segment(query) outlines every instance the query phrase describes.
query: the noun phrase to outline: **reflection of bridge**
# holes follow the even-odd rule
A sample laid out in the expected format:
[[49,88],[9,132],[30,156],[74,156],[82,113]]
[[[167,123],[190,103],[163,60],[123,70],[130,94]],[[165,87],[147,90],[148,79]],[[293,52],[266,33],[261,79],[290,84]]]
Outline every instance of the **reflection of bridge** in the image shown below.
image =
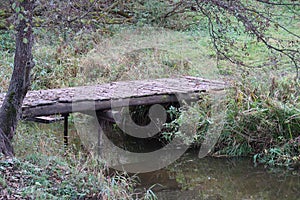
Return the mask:
[[[98,114],[107,119],[112,118],[103,111],[111,110],[112,104],[112,100],[118,100],[117,107],[157,104],[173,102],[177,102],[177,95],[184,95],[184,100],[197,100],[200,93],[223,90],[226,86],[224,82],[216,81],[193,77],[186,76],[178,78],[169,78],[150,80],[146,80],[119,82],[115,82],[99,85],[75,87],[59,89],[53,89],[33,91],[28,92],[24,100],[22,110],[22,119],[46,123],[50,123],[56,121],[61,118],[53,118],[52,115],[62,115],[65,121],[65,142],[67,140],[68,114],[76,112],[86,112],[90,110],[96,110]],[[93,106],[74,106],[75,102],[78,105],[83,105],[88,102],[93,102]],[[0,94],[0,106],[2,104],[5,94]]]

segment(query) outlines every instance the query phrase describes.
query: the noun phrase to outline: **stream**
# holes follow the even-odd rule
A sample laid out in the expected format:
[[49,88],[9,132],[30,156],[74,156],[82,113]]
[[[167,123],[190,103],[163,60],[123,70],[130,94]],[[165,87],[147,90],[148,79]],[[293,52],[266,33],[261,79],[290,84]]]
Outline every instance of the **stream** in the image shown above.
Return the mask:
[[235,199],[270,199],[274,200],[291,199],[300,199],[300,175],[295,175],[291,172],[277,170],[276,172],[269,171],[262,166],[254,166],[252,159],[248,158],[231,159],[223,158],[215,158],[207,157],[200,160],[197,156],[197,152],[188,152],[182,156],[179,160],[167,167],[158,171],[140,174],[138,175],[141,181],[141,188],[151,188],[157,196],[159,200],[179,200],[183,199],[187,200],[198,199],[212,200]]

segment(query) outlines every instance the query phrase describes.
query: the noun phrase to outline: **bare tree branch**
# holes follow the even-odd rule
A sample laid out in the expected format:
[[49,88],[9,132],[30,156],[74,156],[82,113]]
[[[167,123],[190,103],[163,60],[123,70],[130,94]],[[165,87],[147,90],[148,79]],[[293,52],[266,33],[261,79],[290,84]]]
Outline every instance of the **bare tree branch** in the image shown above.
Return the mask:
[[286,3],[285,1],[280,1],[279,3],[270,1],[271,0],[255,0],[258,2],[267,4],[271,5],[282,6],[300,6],[300,3],[297,3],[296,0],[290,0],[290,3]]
[[[242,24],[245,32],[255,37],[258,42],[262,42],[266,48],[271,51],[277,52],[287,57],[294,66],[296,70],[296,79],[299,79],[299,73],[300,51],[298,43],[299,43],[300,35],[288,29],[286,26],[282,25],[273,18],[272,12],[265,9],[264,4],[268,4],[269,7],[284,6],[293,6],[295,10],[299,9],[300,4],[292,1],[281,1],[276,3],[269,1],[254,0],[259,4],[249,5],[245,5],[246,2],[241,0],[232,1],[228,0],[195,0],[196,3],[200,11],[208,20],[209,33],[212,39],[214,47],[217,53],[231,62],[241,66],[251,67],[249,65],[238,59],[234,58],[234,55],[230,55],[230,52],[236,48],[235,43],[230,37],[226,36],[229,29],[235,28],[235,24],[231,22],[233,18]],[[267,31],[271,28],[279,28],[294,38],[284,40],[272,37]],[[262,67],[267,64],[265,62],[264,64],[256,67]],[[218,28],[214,27],[218,24]],[[271,37],[273,42],[270,42]],[[232,49],[229,52],[228,48]],[[274,44],[274,41],[278,42]]]

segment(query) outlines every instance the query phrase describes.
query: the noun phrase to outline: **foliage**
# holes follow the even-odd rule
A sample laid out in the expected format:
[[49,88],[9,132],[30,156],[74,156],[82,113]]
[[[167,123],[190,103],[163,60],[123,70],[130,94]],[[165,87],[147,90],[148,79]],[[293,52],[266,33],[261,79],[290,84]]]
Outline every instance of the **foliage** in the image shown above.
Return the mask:
[[70,137],[71,147],[68,149],[63,148],[63,141],[58,132],[63,128],[63,124],[55,125],[48,127],[31,123],[20,123],[14,143],[16,154],[18,158],[8,160],[0,156],[0,195],[3,197],[18,199],[94,199],[156,199],[150,188],[143,191],[138,191],[134,189],[138,182],[137,177],[111,171],[105,167],[105,163],[98,159],[93,155],[86,152],[76,142],[76,133],[72,132],[72,127]]
[[1,93],[7,91],[8,87],[8,84],[10,80],[13,68],[13,57],[10,52],[5,51],[1,51],[0,54],[0,63],[1,67],[0,76],[1,77],[0,82],[0,91]]
[[300,155],[300,151],[299,138],[296,138],[294,141],[293,139],[286,143],[281,147],[276,146],[272,148],[266,149],[262,152],[254,155],[254,163],[256,164],[258,163],[273,167],[276,166],[281,166],[295,169],[299,169],[300,158],[299,153]]
[[[35,24],[38,28],[47,25],[51,30],[55,30],[59,32],[63,35],[63,40],[67,42],[71,41],[75,33],[87,30],[89,31],[102,28],[105,33],[111,25],[122,24],[142,26],[147,25],[162,27],[175,30],[189,30],[197,28],[208,30],[219,61],[226,59],[238,66],[259,67],[284,65],[288,66],[293,65],[298,72],[299,60],[299,35],[297,31],[299,27],[299,2],[292,0],[284,0],[279,3],[270,1],[253,0],[249,1],[240,0],[236,1],[196,0],[187,1],[179,0],[164,1],[158,0],[142,1],[113,1],[109,0],[101,1],[80,0],[62,1],[49,1],[44,0],[36,2],[35,19]],[[260,52],[266,54],[263,60],[259,60],[256,55],[253,61],[253,54],[251,54],[253,46],[261,45]],[[1,9],[6,10],[10,13],[11,8],[7,4],[3,4]],[[246,62],[242,57],[249,57]],[[240,38],[241,34],[246,37]],[[2,18],[7,16],[6,12]]]
[[[234,88],[229,91],[227,95],[227,109],[224,128],[212,154],[216,156],[224,155],[229,156],[244,156],[253,155],[256,162],[272,165],[289,166],[298,165],[299,161],[299,150],[300,144],[299,140],[300,134],[300,111],[299,107],[300,105],[297,88],[299,87],[298,83],[290,79],[276,80],[270,81],[270,88],[265,84],[252,83],[246,78],[243,83],[236,84]],[[209,104],[209,101],[200,102],[196,107],[191,108],[187,115],[179,109],[171,107],[168,112],[175,117],[171,122],[165,124],[166,130],[162,135],[163,139],[168,141],[176,137],[180,137],[189,144],[193,142],[195,146],[200,146],[204,139],[206,132],[211,120]],[[184,123],[195,119],[197,120],[197,134],[192,138],[186,136],[180,132],[178,128]]]
[[[104,175],[102,164],[93,163],[92,159],[84,161],[81,166],[77,165],[80,163],[69,161],[58,157],[47,157],[37,154],[32,154],[24,160],[15,159],[11,161],[3,161],[0,163],[1,169],[1,173],[7,185],[1,185],[1,195],[6,197],[38,199],[84,199],[88,198],[119,199],[129,199],[133,192],[133,188],[132,187],[135,183],[133,179],[127,178],[123,175],[121,176],[117,174],[107,179]],[[77,159],[79,158],[69,156],[71,157],[68,159]]]
[[15,48],[15,41],[13,36],[13,32],[7,31],[0,31],[0,51],[3,52],[7,51],[9,52],[13,52]]
[[128,9],[132,11],[136,22],[138,26],[149,25],[162,27],[174,30],[186,30],[188,29],[197,22],[193,20],[195,16],[199,16],[196,12],[192,12],[192,3],[188,1],[167,1],[155,0],[145,1],[139,0],[141,1],[134,1],[134,3],[128,5]]
[[[220,60],[227,59],[238,66],[257,67],[261,68],[266,66],[275,65],[282,65],[286,62],[295,67],[298,78],[299,58],[300,54],[299,49],[299,39],[298,28],[291,26],[290,23],[284,23],[291,19],[295,19],[295,23],[299,22],[299,12],[300,4],[292,0],[284,0],[279,3],[275,2],[255,0],[251,1],[242,1],[244,0],[235,1],[196,0],[199,11],[206,17],[209,31],[214,47],[218,55]],[[246,59],[246,63],[244,58],[248,56],[253,42],[257,45],[261,45],[270,55],[261,62],[257,58],[254,61]],[[255,39],[257,41],[250,40],[238,41],[236,36],[240,36],[243,32]],[[244,54],[242,58],[238,56]]]
[[[170,116],[172,122],[164,123],[164,130],[161,137],[165,141],[169,142],[173,139],[177,137],[182,139],[183,144],[189,145],[194,143],[194,147],[201,145],[205,138],[208,127],[211,122],[209,111],[209,107],[210,107],[208,98],[202,98],[204,99],[190,107],[186,107],[184,106],[180,108],[176,108],[171,106],[167,112]],[[179,129],[187,122],[192,125],[196,125],[193,128],[195,135],[187,135]]]

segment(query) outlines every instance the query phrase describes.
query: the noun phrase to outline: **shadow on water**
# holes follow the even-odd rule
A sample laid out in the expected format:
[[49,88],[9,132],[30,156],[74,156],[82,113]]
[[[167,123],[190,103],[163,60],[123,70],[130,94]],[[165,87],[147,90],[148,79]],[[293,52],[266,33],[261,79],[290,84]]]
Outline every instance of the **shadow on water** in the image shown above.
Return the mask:
[[154,172],[144,173],[138,175],[141,181],[141,188],[154,186],[152,188],[159,200],[189,199],[205,199],[209,200],[234,199],[299,199],[300,195],[300,177],[289,173],[273,173],[269,172],[261,166],[254,167],[251,159],[247,158],[239,159],[233,159],[215,158],[207,157],[199,160],[196,152],[188,152],[176,162],[166,168]]
[[[300,175],[294,175],[290,172],[279,171],[275,173],[267,171],[263,166],[255,167],[251,158],[233,158],[231,159],[206,157],[202,159],[198,159],[198,152],[194,150],[190,150],[174,163],[165,168],[153,172],[138,174],[141,184],[137,190],[144,190],[144,188],[151,188],[155,193],[159,200],[190,200],[194,199],[217,200],[223,200],[241,199],[245,200],[260,199],[270,199],[274,200],[289,199],[300,199]],[[109,124],[104,127],[110,127],[105,133],[108,138],[117,146],[127,151],[140,153],[145,152],[152,152],[163,147],[159,139],[159,136],[143,139],[131,137],[117,129],[111,129],[112,124]],[[146,108],[142,116],[134,117],[145,123],[144,116],[148,113]],[[149,165],[144,162],[142,163],[131,163],[134,165]]]

